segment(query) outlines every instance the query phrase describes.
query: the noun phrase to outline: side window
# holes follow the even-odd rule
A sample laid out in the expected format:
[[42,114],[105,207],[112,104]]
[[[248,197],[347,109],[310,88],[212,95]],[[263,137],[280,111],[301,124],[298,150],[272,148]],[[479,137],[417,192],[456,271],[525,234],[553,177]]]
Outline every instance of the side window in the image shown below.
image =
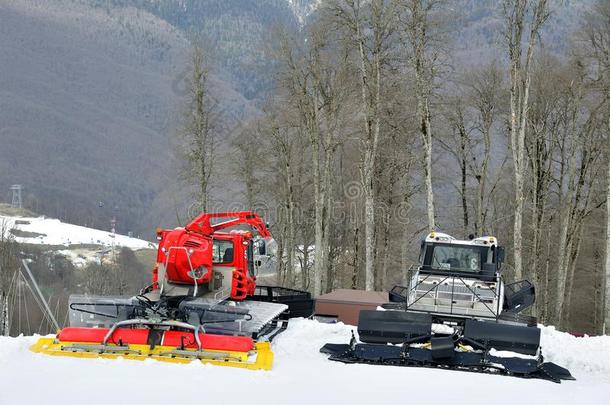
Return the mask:
[[218,240],[213,240],[213,264],[232,263],[234,258],[234,246],[232,241]]

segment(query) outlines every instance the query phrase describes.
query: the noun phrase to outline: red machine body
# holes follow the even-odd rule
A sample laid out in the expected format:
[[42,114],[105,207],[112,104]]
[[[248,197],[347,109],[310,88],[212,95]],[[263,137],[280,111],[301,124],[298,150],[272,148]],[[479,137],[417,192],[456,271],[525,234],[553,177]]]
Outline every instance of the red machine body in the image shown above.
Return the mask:
[[[231,300],[242,300],[255,292],[255,281],[253,257],[253,232],[246,230],[234,230],[228,231],[228,228],[243,225],[248,225],[258,233],[263,239],[270,239],[271,235],[262,219],[256,213],[249,211],[242,212],[206,213],[200,215],[183,228],[177,228],[173,230],[159,230],[157,234],[159,242],[157,257],[157,265],[153,272],[153,282],[156,286],[158,279],[158,265],[164,265],[167,282],[175,284],[206,285],[212,281],[213,273],[213,267],[218,266],[232,269]],[[220,221],[213,224],[213,220]]]
[[[251,337],[241,336],[232,336],[218,335],[206,333],[199,333],[199,337],[203,347],[209,350],[219,350],[243,352],[247,352],[254,349],[254,343]],[[57,335],[57,339],[62,342],[101,343],[110,330],[107,328],[96,328],[68,327],[61,330]],[[197,348],[194,336],[192,332],[165,330],[156,336],[159,345],[174,346],[176,347],[181,346],[192,349]],[[145,345],[150,343],[151,339],[151,330],[147,328],[141,328],[139,329],[117,329],[111,337],[110,343],[117,344],[121,342],[126,342],[133,344]]]

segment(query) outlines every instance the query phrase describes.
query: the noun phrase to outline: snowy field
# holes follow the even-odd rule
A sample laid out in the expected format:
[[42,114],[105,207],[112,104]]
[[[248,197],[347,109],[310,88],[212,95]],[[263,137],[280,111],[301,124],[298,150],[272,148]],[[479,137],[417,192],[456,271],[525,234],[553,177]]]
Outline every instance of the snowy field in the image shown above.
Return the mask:
[[275,362],[273,371],[251,371],[192,363],[188,365],[170,364],[148,360],[144,362],[121,360],[58,358],[29,352],[28,348],[36,339],[32,337],[0,338],[0,404],[83,404],[92,405],[113,403],[132,404],[277,404],[434,404],[606,404],[610,397],[610,337],[577,338],[544,327],[542,343],[546,358],[568,368],[577,379],[557,384],[547,381],[432,369],[358,365],[346,365],[329,361],[318,350],[325,342],[344,343],[349,339],[351,328],[342,324],[328,325],[309,320],[292,320],[288,330],[274,341]]
[[57,219],[53,219],[44,217],[13,217],[0,215],[0,225],[7,233],[12,229],[16,235],[15,241],[19,243],[56,246],[85,245],[117,246],[126,247],[136,250],[149,248],[156,249],[156,245],[147,241],[139,239],[95,229],[64,223]]

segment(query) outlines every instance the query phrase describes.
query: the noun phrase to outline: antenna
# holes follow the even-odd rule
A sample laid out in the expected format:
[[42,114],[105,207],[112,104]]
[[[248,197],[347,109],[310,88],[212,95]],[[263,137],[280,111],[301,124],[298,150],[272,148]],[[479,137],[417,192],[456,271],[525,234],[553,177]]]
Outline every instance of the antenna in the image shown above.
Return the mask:
[[12,192],[12,197],[11,208],[21,209],[22,207],[22,190],[23,188],[21,184],[15,184],[10,187],[10,188]]

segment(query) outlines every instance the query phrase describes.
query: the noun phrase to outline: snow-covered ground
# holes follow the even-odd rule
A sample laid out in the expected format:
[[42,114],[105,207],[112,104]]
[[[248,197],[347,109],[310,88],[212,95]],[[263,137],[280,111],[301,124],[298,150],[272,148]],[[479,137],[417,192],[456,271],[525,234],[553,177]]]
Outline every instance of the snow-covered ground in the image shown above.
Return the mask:
[[153,243],[143,240],[100,230],[64,223],[57,219],[53,219],[44,217],[13,217],[0,215],[0,224],[5,230],[5,232],[14,232],[16,242],[30,244],[61,246],[79,245],[92,245],[128,247],[135,250],[139,249],[156,248]]
[[292,320],[288,330],[274,340],[275,363],[272,371],[252,371],[192,363],[188,365],[171,364],[149,361],[59,358],[29,352],[28,347],[35,341],[34,337],[0,338],[0,404],[83,404],[92,405],[112,403],[139,404],[176,404],[183,403],[232,404],[351,404],[443,404],[605,404],[610,396],[610,337],[576,338],[547,327],[543,329],[542,344],[547,360],[568,367],[577,380],[558,384],[541,380],[530,380],[500,376],[433,369],[359,365],[346,365],[329,361],[318,349],[326,342],[343,343],[349,339],[351,328],[342,324],[324,324],[309,320]]

